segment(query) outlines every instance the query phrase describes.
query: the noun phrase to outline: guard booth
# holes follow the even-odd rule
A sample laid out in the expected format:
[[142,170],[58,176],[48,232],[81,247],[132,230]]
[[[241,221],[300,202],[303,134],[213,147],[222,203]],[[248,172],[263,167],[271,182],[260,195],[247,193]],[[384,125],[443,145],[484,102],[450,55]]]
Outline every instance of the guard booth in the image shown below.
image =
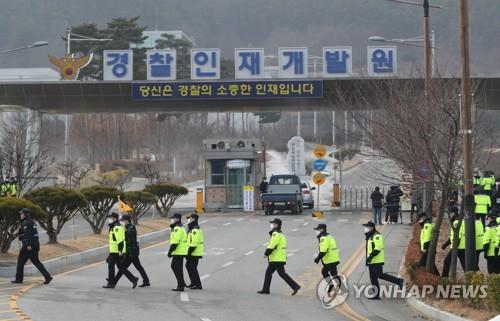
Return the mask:
[[204,149],[205,183],[204,208],[209,211],[215,211],[227,209],[240,209],[251,210],[258,207],[259,195],[258,187],[263,177],[265,162],[265,156],[264,145],[262,141],[257,139],[208,139],[203,141]]

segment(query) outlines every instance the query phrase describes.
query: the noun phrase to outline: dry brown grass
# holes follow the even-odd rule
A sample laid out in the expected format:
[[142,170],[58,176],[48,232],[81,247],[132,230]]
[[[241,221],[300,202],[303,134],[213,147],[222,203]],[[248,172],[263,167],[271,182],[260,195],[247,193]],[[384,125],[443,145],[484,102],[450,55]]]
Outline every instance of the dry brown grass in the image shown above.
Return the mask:
[[[68,255],[98,247],[107,245],[107,230],[103,229],[102,235],[97,235],[93,234],[79,237],[75,240],[63,240],[56,244],[46,244],[41,246],[40,255],[41,260],[46,260],[62,256]],[[137,226],[138,234],[141,235],[164,229],[169,226],[169,221],[163,217],[162,219],[148,220],[144,220]],[[17,253],[7,253],[5,254],[0,254],[0,262],[15,262],[17,258]]]

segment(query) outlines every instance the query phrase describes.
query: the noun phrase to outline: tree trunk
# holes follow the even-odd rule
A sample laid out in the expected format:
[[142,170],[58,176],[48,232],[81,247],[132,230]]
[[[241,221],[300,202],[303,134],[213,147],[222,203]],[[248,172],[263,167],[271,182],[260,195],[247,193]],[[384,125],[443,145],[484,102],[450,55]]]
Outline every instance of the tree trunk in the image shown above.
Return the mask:
[[49,244],[53,244],[57,243],[57,233],[53,230],[49,231],[47,231],[47,234],[49,238],[48,243]]
[[448,199],[448,188],[444,186],[438,215],[433,230],[431,242],[428,250],[428,254],[426,266],[426,271],[434,274],[438,274],[438,271],[435,270],[435,262],[436,250],[438,242],[440,229],[444,217],[444,213]]
[[12,240],[8,240],[4,239],[6,240],[0,240],[0,252],[3,253],[7,253],[10,248]]

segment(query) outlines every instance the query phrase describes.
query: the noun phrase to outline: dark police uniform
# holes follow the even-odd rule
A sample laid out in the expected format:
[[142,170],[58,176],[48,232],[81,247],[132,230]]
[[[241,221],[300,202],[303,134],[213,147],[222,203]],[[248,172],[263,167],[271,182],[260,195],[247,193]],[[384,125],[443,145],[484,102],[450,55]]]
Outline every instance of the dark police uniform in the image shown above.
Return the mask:
[[13,283],[22,283],[24,276],[24,267],[28,259],[29,259],[45,278],[45,284],[51,283],[52,277],[41,262],[40,263],[39,256],[40,246],[36,223],[29,215],[29,212],[26,208],[21,211],[27,216],[22,220],[19,232],[19,239],[22,244],[17,261],[16,276]]
[[362,225],[373,229],[369,232],[365,233],[366,239],[366,265],[368,265],[371,284],[377,288],[376,293],[369,299],[379,299],[380,288],[378,279],[386,280],[386,281],[397,284],[402,288],[404,280],[383,272],[384,259],[384,240],[383,235],[378,232],[375,228],[375,224],[371,221]]
[[196,290],[201,290],[202,286],[201,281],[198,270],[198,266],[199,260],[203,257],[204,253],[204,237],[203,232],[198,224],[198,220],[199,216],[196,214],[192,214],[188,217],[194,220],[188,224],[188,253],[186,259],[186,267],[191,283],[188,288]]
[[276,270],[279,276],[288,284],[293,291],[291,295],[295,295],[301,287],[285,272],[285,266],[287,258],[287,251],[286,253],[287,241],[281,230],[282,221],[277,218],[269,222],[277,225],[278,227],[269,232],[270,236],[270,240],[264,255],[268,258],[268,266],[265,273],[265,278],[262,290],[258,291],[259,294],[269,294],[272,277],[272,275]]
[[[125,227],[126,254],[123,259],[124,268],[127,269],[132,263],[140,274],[143,282],[139,287],[145,287],[150,286],[150,281],[146,272],[140,261],[139,257],[140,251],[139,244],[137,240],[137,233],[136,229],[134,225],[130,223],[131,218],[129,215],[125,215],[121,218],[129,223]],[[123,274],[121,270],[117,274],[114,283],[116,285]]]
[[[123,264],[123,256],[125,256],[127,252],[126,244],[125,239],[125,233],[124,228],[120,225],[118,221],[109,224],[109,255],[107,259],[108,267],[108,272],[107,285],[104,285],[103,288],[114,288],[116,283],[115,280],[115,266],[126,276],[133,285],[134,289],[137,285],[138,280]],[[113,218],[118,219],[119,215],[115,212],[108,216]]]

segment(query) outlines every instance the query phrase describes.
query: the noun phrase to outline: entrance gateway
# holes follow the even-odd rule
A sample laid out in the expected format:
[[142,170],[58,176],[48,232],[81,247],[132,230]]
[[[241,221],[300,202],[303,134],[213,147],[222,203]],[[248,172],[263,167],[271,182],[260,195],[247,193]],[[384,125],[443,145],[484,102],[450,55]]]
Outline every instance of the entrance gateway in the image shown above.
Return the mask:
[[[205,179],[205,185],[204,208],[208,211],[216,211],[226,209],[244,209],[244,196],[245,186],[253,186],[253,191],[258,191],[258,187],[262,179],[265,165],[264,146],[263,141],[256,139],[208,139],[203,141],[204,149]],[[253,200],[254,208],[257,208],[259,200],[258,193],[253,192]]]

